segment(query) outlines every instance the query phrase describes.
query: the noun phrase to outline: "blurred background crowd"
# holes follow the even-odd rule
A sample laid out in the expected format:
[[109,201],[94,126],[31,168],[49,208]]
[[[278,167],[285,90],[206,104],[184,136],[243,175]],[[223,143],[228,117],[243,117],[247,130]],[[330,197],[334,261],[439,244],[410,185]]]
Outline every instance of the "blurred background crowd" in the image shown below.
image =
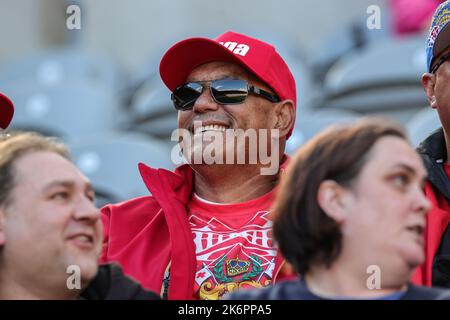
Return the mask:
[[[0,0],[0,38],[2,42],[0,53],[0,89],[14,101],[17,109],[10,130],[32,130],[62,138],[71,148],[75,162],[92,181],[97,193],[98,206],[149,193],[138,177],[137,162],[143,162],[151,166],[172,169],[171,152],[175,142],[170,140],[172,131],[177,127],[177,113],[170,100],[170,93],[159,78],[158,65],[163,53],[174,43],[184,38],[199,36],[212,38],[228,30],[245,33],[274,45],[290,67],[297,82],[298,103],[296,128],[288,143],[287,152],[291,153],[330,123],[347,123],[366,115],[383,115],[405,124],[414,146],[440,124],[434,110],[429,107],[419,79],[426,69],[425,40],[431,15],[441,1],[437,0],[250,0],[246,1],[166,0],[80,0],[76,1],[54,0]],[[66,27],[67,7],[76,4],[81,9],[80,30],[70,30]],[[375,12],[367,10],[371,6],[380,9],[380,28],[370,29],[367,24]]]

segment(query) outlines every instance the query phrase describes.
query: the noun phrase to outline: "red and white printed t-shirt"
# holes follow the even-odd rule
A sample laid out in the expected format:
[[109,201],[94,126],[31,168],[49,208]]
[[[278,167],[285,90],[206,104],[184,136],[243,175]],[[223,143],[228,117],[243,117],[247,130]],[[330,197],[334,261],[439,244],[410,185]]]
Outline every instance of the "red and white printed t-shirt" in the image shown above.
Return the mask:
[[189,221],[193,234],[196,251],[197,265],[194,288],[194,297],[201,299],[215,300],[221,298],[225,293],[248,287],[265,287],[271,284],[274,270],[277,250],[274,246],[272,239],[272,222],[269,218],[269,210],[275,197],[275,190],[272,191],[256,199],[242,203],[232,204],[220,204],[207,201],[194,194],[188,204]]

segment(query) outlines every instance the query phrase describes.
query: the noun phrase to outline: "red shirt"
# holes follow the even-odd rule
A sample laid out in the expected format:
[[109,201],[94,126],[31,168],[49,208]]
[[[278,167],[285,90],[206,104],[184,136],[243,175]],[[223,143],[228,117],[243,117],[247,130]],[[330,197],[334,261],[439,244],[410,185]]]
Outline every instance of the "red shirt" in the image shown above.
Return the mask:
[[[163,169],[154,169],[139,163],[139,169],[144,182],[152,195],[137,198],[116,204],[107,206],[102,209],[102,216],[104,235],[103,248],[101,262],[115,261],[122,265],[125,273],[137,280],[147,289],[157,292],[167,292],[169,300],[181,300],[192,299],[196,283],[195,276],[198,271],[196,250],[192,231],[189,220],[188,203],[192,200],[193,186],[193,170],[187,165],[180,166],[173,172]],[[282,279],[295,277],[282,255],[278,251],[275,261],[275,269],[272,283]],[[165,281],[165,274],[170,264],[170,281]],[[287,159],[281,166],[281,171],[287,163]]]
[[197,269],[194,287],[194,296],[200,299],[218,299],[228,292],[247,287],[263,287],[271,285],[277,252],[272,239],[272,222],[269,217],[269,210],[275,195],[275,190],[272,191],[258,198],[245,202],[233,204],[221,204],[209,202],[200,198],[195,193],[188,204],[188,217],[194,239],[197,261]]

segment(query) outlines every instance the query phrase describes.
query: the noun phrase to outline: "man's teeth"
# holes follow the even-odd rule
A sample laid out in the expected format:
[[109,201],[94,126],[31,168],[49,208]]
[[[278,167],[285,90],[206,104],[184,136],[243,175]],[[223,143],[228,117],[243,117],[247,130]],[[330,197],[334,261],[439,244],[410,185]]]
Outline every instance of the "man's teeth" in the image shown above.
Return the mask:
[[84,235],[80,235],[76,237],[74,237],[78,240],[85,242],[92,242],[92,238],[88,236]]
[[194,133],[196,134],[199,133],[210,130],[213,131],[219,131],[223,132],[227,129],[225,126],[217,125],[207,125],[205,126],[201,126],[196,128]]

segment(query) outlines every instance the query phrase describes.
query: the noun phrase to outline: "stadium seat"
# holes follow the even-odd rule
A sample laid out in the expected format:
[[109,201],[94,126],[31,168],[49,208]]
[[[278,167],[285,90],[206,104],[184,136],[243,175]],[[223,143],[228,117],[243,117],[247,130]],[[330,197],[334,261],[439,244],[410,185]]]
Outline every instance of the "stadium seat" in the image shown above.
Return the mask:
[[392,33],[389,27],[390,14],[389,10],[382,10],[381,14],[383,18],[383,22],[380,29],[371,29],[367,28],[367,22],[366,18],[360,19],[355,19],[346,23],[342,22],[339,27],[330,32],[321,42],[318,49],[314,51],[314,54],[310,55],[307,62],[313,72],[314,80],[322,81],[331,67],[343,56],[355,51],[361,50],[373,42],[383,41],[389,39]]
[[421,36],[415,36],[404,39],[387,39],[371,43],[365,48],[359,51],[355,51],[345,56],[336,63],[328,73],[324,84],[327,92],[334,94],[368,88],[384,86],[388,86],[392,84],[415,84],[420,83],[420,77],[426,69],[426,64],[424,48],[424,38]]
[[177,127],[177,122],[178,112],[173,106],[170,96],[170,92],[159,79],[154,79],[149,81],[134,94],[132,102],[129,108],[129,115],[127,120],[123,127],[128,130],[131,130],[143,133],[166,140],[170,138],[171,134]]
[[146,136],[134,133],[111,132],[67,140],[72,153],[74,161],[84,174],[89,177],[98,196],[97,205],[101,206],[107,203],[116,202],[138,196],[149,195],[149,192],[143,182],[138,170],[138,163],[141,162],[147,165],[157,168],[173,169],[175,166],[171,159],[171,153],[173,145],[156,140],[153,140]]
[[21,57],[14,61],[10,61],[0,66],[0,87],[8,84],[12,82],[22,81],[26,79],[45,86],[57,85],[69,81],[84,81],[88,83],[99,83],[114,91],[121,89],[125,82],[124,77],[121,71],[114,62],[107,58],[102,56],[95,55],[71,46],[51,49],[29,56]]
[[321,131],[331,125],[351,123],[361,117],[357,114],[349,111],[332,109],[328,109],[326,110],[308,111],[300,112],[297,117],[293,133],[291,137],[287,140],[286,149],[286,153],[291,155],[294,154],[297,149]]
[[92,84],[88,85],[83,81],[68,81],[50,86],[40,84],[32,80],[23,80],[2,86],[2,90],[14,101],[16,107],[11,129],[37,131],[45,134],[66,137],[77,136],[99,132],[108,131],[116,127],[121,115],[119,111],[119,100],[110,90],[99,84]]
[[293,75],[296,82],[297,100],[297,110],[301,113],[305,109],[311,109],[313,106],[315,101],[320,98],[322,94],[321,87],[314,82],[311,72],[308,67],[303,60],[289,57],[285,60],[288,65]]
[[405,124],[421,107],[427,103],[420,81],[422,73],[426,71],[424,49],[424,40],[422,36],[415,36],[404,39],[386,39],[382,41],[373,42],[366,47],[342,58],[329,70],[324,83],[324,92],[325,98],[316,108],[334,108],[351,110],[365,115],[380,114],[394,118]]
[[441,126],[440,120],[436,110],[431,108],[432,107],[427,106],[420,111],[407,123],[406,128],[409,135],[410,140],[413,146],[417,146],[421,142],[430,134],[435,130]]

